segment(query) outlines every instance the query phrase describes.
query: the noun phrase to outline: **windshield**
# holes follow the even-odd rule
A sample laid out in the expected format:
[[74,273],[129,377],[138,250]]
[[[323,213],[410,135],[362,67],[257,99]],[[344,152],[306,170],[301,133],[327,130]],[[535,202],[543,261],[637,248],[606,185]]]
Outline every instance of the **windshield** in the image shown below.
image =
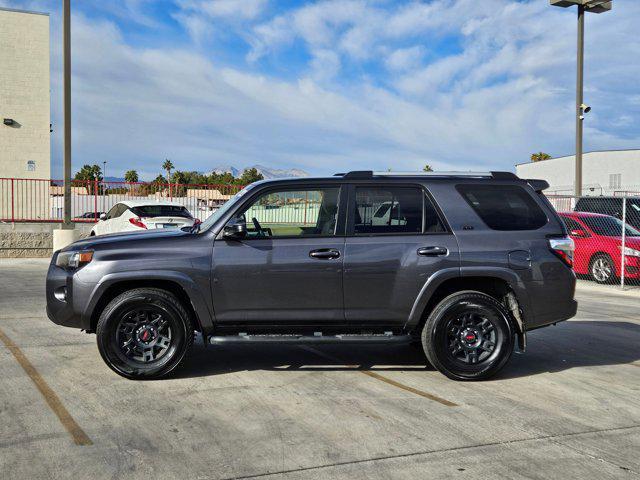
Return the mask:
[[[622,227],[623,223],[617,218],[606,216],[600,217],[582,217],[580,218],[592,231],[598,235],[607,236],[622,236]],[[640,236],[640,232],[627,224],[625,231],[625,236]]]
[[217,220],[223,216],[237,204],[245,194],[252,190],[257,183],[257,182],[247,186],[238,192],[223,205],[205,220],[200,226],[200,231],[202,232],[208,230]]

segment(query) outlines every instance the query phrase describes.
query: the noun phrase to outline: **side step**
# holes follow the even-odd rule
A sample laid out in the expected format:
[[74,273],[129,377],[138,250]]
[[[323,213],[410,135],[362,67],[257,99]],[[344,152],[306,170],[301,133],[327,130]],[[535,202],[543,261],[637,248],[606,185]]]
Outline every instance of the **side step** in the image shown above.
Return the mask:
[[293,344],[351,344],[355,343],[378,344],[406,344],[413,341],[413,337],[409,335],[393,335],[390,331],[383,334],[371,334],[367,335],[355,334],[322,335],[322,332],[315,332],[313,336],[309,335],[303,335],[283,334],[279,335],[271,334],[255,334],[239,333],[238,335],[216,336],[208,336],[208,343],[213,345],[230,344],[286,343]]

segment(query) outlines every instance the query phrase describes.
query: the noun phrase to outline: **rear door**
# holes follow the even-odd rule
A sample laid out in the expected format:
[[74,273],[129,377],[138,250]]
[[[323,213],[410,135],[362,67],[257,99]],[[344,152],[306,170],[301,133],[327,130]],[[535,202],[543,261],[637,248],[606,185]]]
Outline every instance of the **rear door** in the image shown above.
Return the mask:
[[420,185],[394,183],[389,185],[373,184],[350,185],[349,190],[348,233],[345,244],[344,278],[345,319],[352,325],[391,327],[403,326],[408,318],[412,307],[422,287],[432,274],[440,270],[450,268],[459,269],[459,259],[457,241],[437,211],[427,191]]

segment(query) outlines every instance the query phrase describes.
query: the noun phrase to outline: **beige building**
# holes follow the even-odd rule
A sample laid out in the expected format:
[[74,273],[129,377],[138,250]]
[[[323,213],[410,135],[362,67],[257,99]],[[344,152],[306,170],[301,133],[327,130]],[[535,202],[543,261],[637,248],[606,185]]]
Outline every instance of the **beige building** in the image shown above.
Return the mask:
[[0,122],[0,177],[49,179],[51,175],[50,164],[50,125],[49,16],[45,14],[11,10],[0,8]]

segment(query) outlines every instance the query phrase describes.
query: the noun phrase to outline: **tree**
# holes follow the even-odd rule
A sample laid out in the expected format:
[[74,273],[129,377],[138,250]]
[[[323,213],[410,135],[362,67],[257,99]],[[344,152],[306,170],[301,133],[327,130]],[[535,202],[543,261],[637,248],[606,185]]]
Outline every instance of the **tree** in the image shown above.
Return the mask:
[[139,181],[139,177],[137,171],[135,170],[128,170],[127,172],[126,170],[124,177],[126,182],[132,183],[136,183]]
[[[103,179],[101,167],[97,165],[90,165],[86,164],[75,174],[74,179],[82,183],[86,187],[89,194],[95,194],[96,192],[94,187],[97,182],[101,182]],[[97,194],[100,192],[101,187],[99,185]]]
[[162,166],[163,170],[167,171],[167,179],[170,183],[171,181],[171,170],[174,169],[174,165],[172,164],[171,160],[167,159],[166,158]]
[[531,154],[531,162],[536,162],[549,159],[552,158],[549,154],[542,152],[537,152],[539,153],[535,153]]
[[423,167],[423,171],[426,172],[433,172],[433,168],[428,164],[427,164]]
[[86,164],[74,175],[74,180],[83,181],[102,181],[103,177],[101,168],[97,165],[90,165]]
[[264,176],[258,172],[256,168],[250,168],[245,170],[244,170],[241,176],[236,183],[243,185],[247,185],[254,182],[264,179]]

